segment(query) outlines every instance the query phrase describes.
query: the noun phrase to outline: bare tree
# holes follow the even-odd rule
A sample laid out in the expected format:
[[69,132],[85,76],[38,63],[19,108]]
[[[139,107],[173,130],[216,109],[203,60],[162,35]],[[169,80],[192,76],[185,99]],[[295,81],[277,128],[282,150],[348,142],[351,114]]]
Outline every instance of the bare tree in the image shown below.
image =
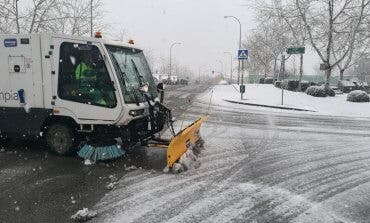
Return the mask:
[[[337,68],[339,69],[340,75],[340,80],[343,80],[345,71],[346,71],[359,63],[365,58],[367,58],[369,52],[368,45],[370,41],[366,34],[363,37],[358,39],[355,44],[350,50],[345,58],[341,62],[337,64]],[[338,61],[338,57],[337,55],[342,53],[343,49],[338,49],[333,51],[333,58]],[[342,45],[344,44],[340,44],[338,45]]]
[[270,72],[271,68],[271,64],[273,60],[273,56],[269,50],[264,43],[268,42],[267,36],[266,35],[262,33],[254,32],[253,34],[248,37],[246,42],[243,43],[244,47],[249,49],[250,53],[250,59],[249,64],[247,69],[252,73],[258,72],[258,73],[262,71],[266,78],[268,72]]
[[281,25],[282,24],[279,18],[275,17],[271,17],[268,19],[264,19],[263,20],[261,16],[256,30],[249,36],[244,44],[246,48],[250,49],[250,61],[249,70],[254,72],[258,70],[263,72],[266,77],[272,71],[275,80],[277,77],[277,70],[279,58],[281,54],[285,52],[286,49],[289,44],[289,38],[287,34],[286,28]]
[[[4,33],[37,33],[41,32],[62,33],[76,35],[85,35],[90,33],[90,0],[33,0],[28,4],[18,0],[0,0],[0,31]],[[93,12],[92,16],[94,27],[94,29],[99,30],[106,28],[106,24],[102,22],[103,20],[104,13],[102,9],[102,0],[93,0]]]
[[[5,33],[14,33],[12,32],[20,33],[19,14],[18,6],[17,4],[18,0],[3,0],[1,1],[0,2],[0,32]],[[16,27],[15,29],[13,28]]]
[[[366,16],[368,16],[369,0],[295,0],[295,3],[311,44],[325,66],[326,81],[325,86],[329,87],[332,70],[347,58],[352,61],[351,51],[354,49],[356,41],[359,37],[359,33],[364,24]],[[333,56],[334,51],[336,56]]]
[[[263,1],[259,1],[254,4],[254,8],[257,12],[257,14],[260,20],[269,20],[274,19],[279,21],[279,27],[284,27],[280,30],[284,30],[285,32],[289,32],[289,34],[284,34],[291,39],[291,44],[295,46],[305,46],[307,38],[306,32],[302,21],[300,18],[299,13],[295,5],[294,1],[290,0],[265,0]],[[303,65],[304,55],[300,54],[299,79],[299,84],[298,88],[301,89],[301,83],[304,70]]]

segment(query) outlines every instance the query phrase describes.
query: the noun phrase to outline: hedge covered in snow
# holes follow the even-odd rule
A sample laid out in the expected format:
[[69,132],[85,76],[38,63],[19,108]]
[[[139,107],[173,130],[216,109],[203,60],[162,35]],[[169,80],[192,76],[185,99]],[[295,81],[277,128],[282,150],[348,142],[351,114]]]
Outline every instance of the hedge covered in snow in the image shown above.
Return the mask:
[[325,88],[325,86],[311,86],[307,88],[306,93],[307,94],[316,97],[324,97],[329,96],[334,97],[336,95],[334,90],[330,88]]
[[327,88],[325,89],[327,96],[334,97],[336,94],[334,90],[330,88]]
[[307,88],[306,93],[306,94],[316,97],[326,97],[327,95],[326,91],[324,86],[311,86]]
[[347,101],[354,102],[369,102],[370,100],[370,98],[368,94],[364,91],[358,90],[354,90],[356,91],[352,91],[348,94],[347,99]]

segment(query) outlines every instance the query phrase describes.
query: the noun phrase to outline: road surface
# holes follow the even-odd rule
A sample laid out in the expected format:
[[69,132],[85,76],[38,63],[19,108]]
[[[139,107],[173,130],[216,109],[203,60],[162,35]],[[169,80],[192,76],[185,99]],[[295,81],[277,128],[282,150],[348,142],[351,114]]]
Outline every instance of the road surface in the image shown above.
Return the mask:
[[[0,146],[0,181],[0,222],[68,222],[71,215],[84,207],[90,208],[104,196],[108,191],[106,187],[110,182],[112,177],[119,179],[129,172],[125,170],[132,166],[139,166],[145,168],[152,165],[162,168],[165,158],[160,157],[152,161],[150,160],[146,163],[142,160],[140,150],[136,153],[130,154],[128,158],[106,163],[102,163],[94,166],[85,166],[82,160],[76,157],[59,157],[49,153],[44,147],[37,143],[31,142],[14,142],[10,145]],[[201,85],[177,86],[168,86],[166,93],[166,104],[170,107],[174,107],[174,116],[178,116],[185,108],[186,103],[200,93],[208,89],[209,85],[205,84]]]
[[[229,106],[212,106],[210,119],[201,130],[205,141],[205,149],[200,157],[201,167],[179,175],[166,175],[156,170],[136,170],[124,176],[115,190],[105,196],[94,208],[99,211],[99,216],[93,222],[232,222],[370,222],[370,139],[369,135],[370,121],[340,117],[314,116],[294,113],[285,114],[255,110],[247,106],[243,109],[234,109]],[[207,110],[206,101],[195,101],[186,119],[193,120]]]
[[[73,157],[55,157],[37,146],[19,146],[6,148],[6,152],[0,154],[0,222],[65,222],[74,213],[83,207],[88,207],[98,211],[98,215],[92,222],[326,222],[370,222],[370,121],[350,118],[305,115],[292,113],[286,114],[254,110],[252,106],[234,110],[231,105],[211,106],[211,115],[201,132],[206,142],[200,158],[201,167],[178,175],[163,174],[162,170],[165,159],[163,152],[143,149],[128,159],[94,166],[84,166],[81,161]],[[180,88],[171,87],[167,95],[169,105],[175,108],[175,114],[179,119],[194,120],[209,109],[205,101],[193,100],[185,116],[179,116],[187,107],[187,97],[192,98],[200,93],[209,94],[208,86],[189,86]],[[116,187],[110,191],[104,187],[110,182],[109,175],[114,175],[118,180]],[[124,166],[134,165],[140,168],[124,171]]]

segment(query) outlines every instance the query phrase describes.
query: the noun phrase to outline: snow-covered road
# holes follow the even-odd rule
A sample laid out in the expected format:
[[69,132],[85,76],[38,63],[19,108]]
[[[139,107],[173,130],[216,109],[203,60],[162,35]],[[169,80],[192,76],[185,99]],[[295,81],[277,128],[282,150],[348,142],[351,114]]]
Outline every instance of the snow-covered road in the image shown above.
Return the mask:
[[[201,130],[206,143],[200,159],[202,164],[200,168],[177,175],[165,174],[157,170],[141,169],[133,171],[123,176],[116,188],[105,196],[95,207],[99,214],[93,222],[326,222],[370,222],[370,139],[369,134],[370,124],[369,120],[338,117],[314,116],[297,113],[284,114],[279,112],[254,110],[248,107],[214,104],[211,110],[211,117]],[[191,113],[185,118],[190,121],[207,111],[208,92],[193,103]],[[215,86],[215,92],[222,90],[223,86]],[[151,152],[147,151],[149,157]]]

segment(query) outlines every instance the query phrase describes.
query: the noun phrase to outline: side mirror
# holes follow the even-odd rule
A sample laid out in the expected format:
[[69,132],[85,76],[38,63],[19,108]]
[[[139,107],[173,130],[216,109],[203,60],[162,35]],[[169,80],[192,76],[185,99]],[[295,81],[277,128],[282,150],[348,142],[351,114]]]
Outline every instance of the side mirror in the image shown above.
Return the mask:
[[157,90],[160,94],[160,103],[163,103],[164,99],[164,84],[162,83],[158,83],[157,88]]

